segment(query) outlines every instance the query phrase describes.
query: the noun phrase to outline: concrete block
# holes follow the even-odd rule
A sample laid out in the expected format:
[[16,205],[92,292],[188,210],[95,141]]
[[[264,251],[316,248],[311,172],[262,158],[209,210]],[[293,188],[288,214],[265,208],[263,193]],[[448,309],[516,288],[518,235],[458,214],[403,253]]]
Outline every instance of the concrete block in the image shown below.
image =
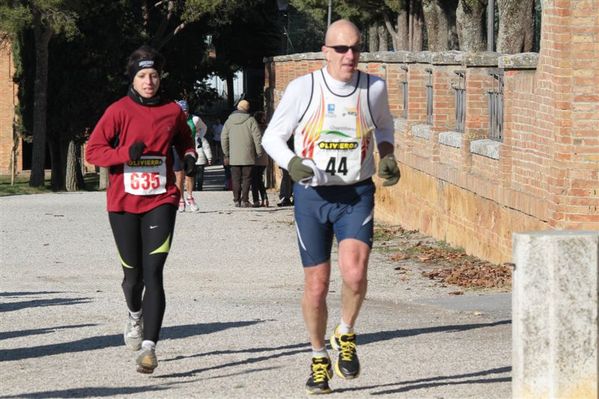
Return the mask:
[[599,396],[598,320],[599,231],[545,231],[543,232],[517,233],[513,234],[513,258],[515,265],[513,277],[513,383],[513,398],[595,399]]

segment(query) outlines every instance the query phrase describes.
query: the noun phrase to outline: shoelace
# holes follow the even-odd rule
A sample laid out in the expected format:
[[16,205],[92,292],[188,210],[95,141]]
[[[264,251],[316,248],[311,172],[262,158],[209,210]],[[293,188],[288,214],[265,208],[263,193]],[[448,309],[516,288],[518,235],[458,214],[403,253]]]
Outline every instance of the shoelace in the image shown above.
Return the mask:
[[141,334],[141,319],[137,320],[133,319],[130,320],[132,321],[131,328],[132,326],[131,331],[129,335],[132,336],[140,336]]
[[312,364],[312,369],[313,379],[315,383],[319,383],[327,380],[328,376],[327,365],[318,363],[316,364]]
[[341,349],[341,354],[342,360],[347,361],[351,361],[356,351],[356,345],[352,338],[351,342],[350,340],[346,341],[339,340]]

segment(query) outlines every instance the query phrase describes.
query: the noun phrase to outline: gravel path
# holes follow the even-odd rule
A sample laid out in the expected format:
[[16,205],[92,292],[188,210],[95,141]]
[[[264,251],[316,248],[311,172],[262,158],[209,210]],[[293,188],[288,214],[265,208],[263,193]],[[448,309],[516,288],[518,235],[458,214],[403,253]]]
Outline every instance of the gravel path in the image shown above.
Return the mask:
[[[167,308],[158,350],[159,366],[151,376],[136,373],[133,354],[122,344],[122,328],[126,316],[124,300],[120,287],[121,274],[105,209],[105,194],[100,192],[48,194],[0,197],[1,260],[0,265],[0,398],[85,398],[90,397],[165,398],[305,398],[304,385],[309,369],[309,348],[300,310],[303,276],[298,255],[291,208],[234,209],[230,192],[204,191],[195,194],[201,212],[178,214],[174,243],[165,270]],[[379,395],[391,398],[509,398],[511,394],[511,327],[510,293],[468,292],[459,298],[447,294],[456,288],[439,286],[416,274],[401,279],[383,251],[374,250],[369,273],[369,293],[357,325],[359,348],[363,371],[359,379],[344,382],[337,377],[332,380],[333,397],[360,398]],[[338,319],[339,275],[335,268],[329,297],[331,330]]]

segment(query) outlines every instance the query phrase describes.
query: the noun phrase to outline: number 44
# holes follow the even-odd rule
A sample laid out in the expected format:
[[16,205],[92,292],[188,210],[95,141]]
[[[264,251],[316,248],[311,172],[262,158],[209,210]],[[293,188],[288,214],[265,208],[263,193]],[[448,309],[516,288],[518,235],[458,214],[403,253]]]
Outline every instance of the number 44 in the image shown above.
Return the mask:
[[343,157],[339,158],[339,163],[337,168],[337,158],[333,157],[331,157],[328,162],[326,168],[326,172],[333,176],[337,174],[347,175],[348,171],[347,166],[347,157]]

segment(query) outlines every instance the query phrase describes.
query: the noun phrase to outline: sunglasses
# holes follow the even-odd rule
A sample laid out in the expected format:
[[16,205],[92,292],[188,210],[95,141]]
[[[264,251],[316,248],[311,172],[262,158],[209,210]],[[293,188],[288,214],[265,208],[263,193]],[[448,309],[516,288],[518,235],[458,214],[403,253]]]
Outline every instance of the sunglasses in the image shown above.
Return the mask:
[[361,52],[360,51],[360,46],[358,45],[351,46],[343,45],[334,45],[332,46],[324,45],[325,47],[333,49],[336,53],[340,54],[344,54],[348,52],[351,49],[353,53]]

